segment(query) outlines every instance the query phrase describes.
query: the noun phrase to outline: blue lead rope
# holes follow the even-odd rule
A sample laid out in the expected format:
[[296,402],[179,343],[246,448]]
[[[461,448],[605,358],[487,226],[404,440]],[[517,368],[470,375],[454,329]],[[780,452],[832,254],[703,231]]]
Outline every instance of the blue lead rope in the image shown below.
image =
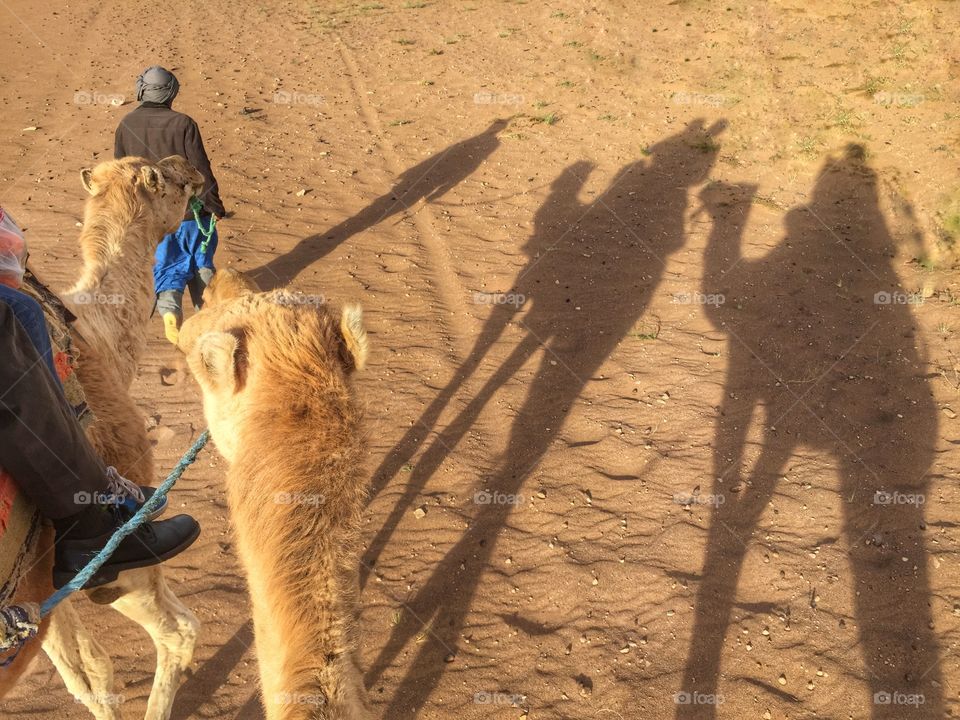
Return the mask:
[[211,214],[208,228],[203,227],[200,214],[203,210],[203,204],[197,196],[192,196],[189,202],[189,207],[193,213],[195,222],[202,237],[204,238],[200,246],[200,250],[201,254],[205,254],[214,233],[216,222],[216,216]]
[[160,484],[155,492],[127,522],[118,529],[106,544],[73,579],[58,590],[40,605],[40,617],[45,617],[64,599],[84,586],[100,569],[109,559],[124,539],[135,531],[147,521],[149,515],[161,506],[168,492],[179,479],[188,466],[192,464],[209,439],[209,431],[205,429],[192,446],[183,456],[164,481]]
[[205,429],[155,492],[127,522],[118,529],[106,544],[75,577],[43,602],[39,607],[34,602],[0,608],[0,652],[14,651],[0,662],[0,669],[7,667],[13,662],[27,641],[36,636],[41,618],[48,616],[58,604],[85,585],[109,559],[123,540],[145,523],[153,512],[160,507],[169,491],[182,475],[186,468],[192,464],[209,439],[209,431]]

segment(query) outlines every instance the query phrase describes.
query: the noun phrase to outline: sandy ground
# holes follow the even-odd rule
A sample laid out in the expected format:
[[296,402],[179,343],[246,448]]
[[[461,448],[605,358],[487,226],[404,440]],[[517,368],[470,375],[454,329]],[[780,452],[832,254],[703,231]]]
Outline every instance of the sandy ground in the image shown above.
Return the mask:
[[[776,2],[535,2],[467,1],[118,3],[2,1],[7,40],[2,67],[0,199],[27,229],[37,269],[63,289],[77,269],[76,235],[84,199],[78,170],[110,156],[116,122],[129,110],[134,77],[154,61],[175,69],[183,87],[176,106],[199,120],[231,217],[223,223],[218,262],[253,272],[259,281],[364,304],[376,352],[357,388],[368,410],[372,499],[364,521],[362,656],[371,700],[382,718],[939,718],[960,715],[960,492],[957,487],[960,397],[959,289],[944,238],[959,227],[956,200],[960,130],[956,3]],[[176,590],[205,623],[195,660],[176,702],[174,718],[260,718],[246,591],[232,546],[217,454],[208,451],[177,487],[171,504],[197,514],[205,529],[195,548],[168,565]],[[159,466],[168,469],[204,424],[192,381],[166,377],[174,357],[155,320],[149,355],[134,390],[156,438]],[[84,614],[115,657],[124,717],[142,717],[153,666],[152,644],[137,627],[83,602]],[[46,660],[1,706],[2,717],[85,719]]]

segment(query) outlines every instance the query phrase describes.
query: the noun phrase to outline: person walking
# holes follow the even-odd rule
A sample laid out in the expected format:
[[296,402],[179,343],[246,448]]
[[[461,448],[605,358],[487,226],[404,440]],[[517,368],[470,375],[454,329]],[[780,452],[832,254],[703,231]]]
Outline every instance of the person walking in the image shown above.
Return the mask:
[[[198,310],[202,305],[203,291],[215,272],[214,259],[218,238],[213,218],[223,219],[225,211],[197,123],[188,115],[172,110],[172,104],[178,93],[180,85],[174,74],[161,66],[151,66],[137,78],[137,99],[141,104],[123,118],[115,133],[114,157],[141,156],[154,162],[171,155],[181,155],[202,173],[205,181],[200,199],[199,225],[190,207],[177,231],[165,236],[157,247],[154,268],[157,309],[163,319],[165,334],[170,343],[176,344],[183,319],[182,301],[185,288],[189,288],[192,303]],[[210,230],[212,234],[205,243],[204,233]]]

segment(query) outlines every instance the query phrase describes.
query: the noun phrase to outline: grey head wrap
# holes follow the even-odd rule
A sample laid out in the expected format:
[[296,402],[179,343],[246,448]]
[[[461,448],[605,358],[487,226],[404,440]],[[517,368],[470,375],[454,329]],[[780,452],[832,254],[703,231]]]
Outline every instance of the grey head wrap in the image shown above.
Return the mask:
[[176,96],[179,90],[179,82],[171,72],[160,66],[152,66],[144,71],[137,79],[137,100],[169,105]]

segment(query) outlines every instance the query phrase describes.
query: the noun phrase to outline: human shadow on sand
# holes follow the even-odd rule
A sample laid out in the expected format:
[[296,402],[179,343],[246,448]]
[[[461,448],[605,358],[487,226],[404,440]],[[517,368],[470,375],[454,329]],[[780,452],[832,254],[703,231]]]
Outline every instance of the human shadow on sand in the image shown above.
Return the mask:
[[494,121],[481,133],[454,144],[403,172],[397,179],[391,190],[373,201],[358,213],[326,231],[306,237],[287,253],[278,256],[263,265],[248,272],[263,288],[286,286],[304,269],[329,253],[347,239],[374,226],[388,218],[409,208],[419,200],[435,201],[472,174],[500,145],[498,134],[508,123],[509,119],[499,119]]
[[[870,696],[850,699],[852,716],[884,720],[944,717],[938,647],[932,625],[922,502],[927,493],[937,434],[937,415],[911,305],[919,298],[902,293],[894,267],[895,245],[879,208],[877,176],[865,161],[863,147],[849,146],[844,156],[827,160],[819,175],[809,204],[793,208],[785,218],[786,236],[774,250],[756,259],[745,259],[741,249],[743,229],[756,188],[749,186],[708,185],[700,197],[714,222],[705,257],[705,293],[725,296],[726,302],[708,310],[715,327],[728,336],[729,364],[717,425],[713,462],[714,494],[724,499],[712,512],[697,596],[694,627],[681,690],[685,698],[715,696],[720,688],[721,662],[745,555],[750,544],[763,543],[756,526],[799,448],[810,448],[826,457],[840,476],[836,499],[843,516],[843,540],[848,548],[855,617],[846,621],[824,612],[822,625],[841,647],[859,647]],[[759,457],[750,469],[744,467],[747,432],[756,409],[762,429]],[[676,705],[677,720],[712,719],[719,712],[715,704],[691,702]],[[725,675],[733,688],[745,678],[732,666]],[[920,707],[903,704],[909,696],[923,696]],[[772,697],[781,690],[772,684],[764,687]]]
[[[678,133],[647,149],[650,157],[621,167],[604,192],[588,204],[578,198],[593,165],[582,161],[568,166],[551,185],[549,196],[535,216],[533,233],[523,249],[529,260],[514,282],[512,291],[528,298],[522,311],[508,305],[495,306],[465,363],[375,472],[376,486],[380,489],[418,450],[425,429],[433,429],[441,412],[511,322],[519,324],[523,336],[454,420],[433,439],[407,477],[401,496],[364,557],[365,568],[374,565],[401,518],[446,457],[473,425],[487,402],[536,354],[540,362],[523,403],[512,423],[507,447],[482,486],[489,492],[515,496],[550,447],[584,387],[645,312],[663,276],[667,257],[682,247],[689,189],[705,180],[717,157],[716,135],[722,130],[722,122],[707,129],[697,120]],[[477,506],[469,528],[438,564],[429,578],[406,603],[410,611],[395,627],[367,676],[368,685],[374,683],[406,647],[414,648],[417,655],[385,712],[385,718],[414,716],[436,686],[445,667],[444,657],[455,649],[478,586],[492,560],[499,534],[513,508],[497,503]],[[429,643],[413,643],[425,623],[435,629]]]

